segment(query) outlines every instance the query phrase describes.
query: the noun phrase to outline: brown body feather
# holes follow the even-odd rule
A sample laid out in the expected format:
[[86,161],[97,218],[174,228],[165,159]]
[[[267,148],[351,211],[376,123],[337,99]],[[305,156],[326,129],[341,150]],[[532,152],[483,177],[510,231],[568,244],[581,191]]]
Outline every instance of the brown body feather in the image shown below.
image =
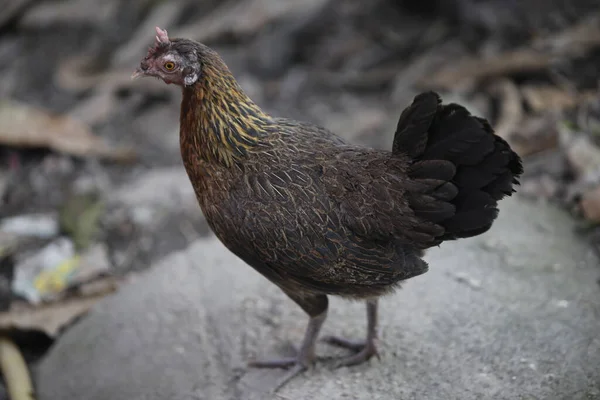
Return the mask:
[[202,46],[203,78],[195,85],[184,88],[181,112],[181,151],[185,166],[209,225],[221,241],[233,252],[288,293],[331,294],[359,298],[378,296],[391,290],[398,282],[426,272],[428,267],[421,258],[422,250],[449,239],[472,236],[488,230],[497,214],[496,201],[512,192],[513,181],[521,172],[520,161],[504,142],[493,133],[486,122],[471,116],[458,105],[441,106],[437,94],[423,93],[402,115],[391,152],[353,146],[327,130],[310,124],[272,117],[264,113],[246,96],[216,53]]

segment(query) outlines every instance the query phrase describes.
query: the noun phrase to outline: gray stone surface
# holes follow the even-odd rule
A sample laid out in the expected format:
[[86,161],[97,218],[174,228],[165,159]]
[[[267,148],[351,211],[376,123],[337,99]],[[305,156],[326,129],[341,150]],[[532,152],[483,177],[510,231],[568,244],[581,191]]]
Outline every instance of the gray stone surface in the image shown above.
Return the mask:
[[[36,372],[40,400],[260,399],[462,399],[600,399],[600,267],[583,240],[573,235],[573,223],[567,216],[552,208],[510,199],[503,202],[500,219],[490,232],[477,238],[445,244],[429,252],[430,272],[407,282],[403,289],[381,301],[381,359],[356,367],[333,370],[330,361],[324,361],[282,389],[278,396],[264,393],[284,372],[280,370],[246,370],[244,361],[255,355],[284,355],[300,340],[307,320],[300,310],[271,284],[226,251],[215,239],[197,242],[187,250],[168,257],[148,273],[107,300],[63,336]],[[364,305],[333,299],[324,334],[339,333],[358,338],[364,336]],[[317,350],[322,355],[344,354],[321,343]]]

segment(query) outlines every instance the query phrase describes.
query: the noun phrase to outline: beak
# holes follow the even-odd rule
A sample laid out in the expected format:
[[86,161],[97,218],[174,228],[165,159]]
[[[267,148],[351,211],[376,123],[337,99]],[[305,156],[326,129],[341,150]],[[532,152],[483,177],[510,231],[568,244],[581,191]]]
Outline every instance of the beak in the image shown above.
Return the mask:
[[141,68],[137,68],[133,73],[131,76],[131,79],[134,80],[144,76],[145,74],[145,73]]

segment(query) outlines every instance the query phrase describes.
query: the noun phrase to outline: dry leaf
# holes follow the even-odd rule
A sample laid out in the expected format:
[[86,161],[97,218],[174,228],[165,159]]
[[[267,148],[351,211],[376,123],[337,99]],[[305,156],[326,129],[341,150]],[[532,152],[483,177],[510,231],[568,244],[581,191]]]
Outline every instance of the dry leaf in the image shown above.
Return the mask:
[[81,157],[94,156],[115,161],[128,162],[136,158],[132,149],[117,148],[110,146],[101,139],[93,134],[86,125],[70,117],[51,114],[43,110],[13,101],[7,100],[0,100],[0,145],[19,147],[46,147],[56,151]]
[[78,297],[70,297],[57,302],[47,303],[37,306],[30,305],[25,302],[13,302],[9,311],[0,314],[0,329],[5,330],[13,329],[34,330],[42,331],[51,337],[55,337],[62,329],[76,318],[88,312],[93,305],[116,289],[116,281],[112,277],[107,277],[90,283],[81,287],[78,292],[82,294]]
[[421,78],[418,83],[421,87],[433,87],[445,89],[449,89],[469,81],[481,81],[482,79],[508,75],[516,73],[537,71],[546,68],[552,64],[554,56],[527,48],[525,49],[518,49],[504,53],[485,58],[473,57],[466,58],[438,71],[437,73]]
[[529,107],[535,112],[560,111],[574,107],[583,102],[597,97],[596,91],[571,92],[560,88],[548,85],[525,85],[521,87],[522,94]]
[[584,194],[582,198],[580,203],[581,209],[585,218],[590,221],[596,222],[600,222],[600,187],[596,187],[596,188],[589,191]]

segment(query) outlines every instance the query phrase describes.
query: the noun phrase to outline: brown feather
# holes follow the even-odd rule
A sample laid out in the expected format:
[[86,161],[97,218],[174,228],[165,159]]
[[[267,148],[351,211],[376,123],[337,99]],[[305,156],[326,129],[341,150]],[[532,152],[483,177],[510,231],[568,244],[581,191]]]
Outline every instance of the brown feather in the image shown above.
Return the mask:
[[206,46],[184,39],[173,39],[150,56],[159,57],[161,51],[177,51],[183,55],[196,54],[202,70],[196,83],[183,89],[180,136],[181,152],[186,170],[210,227],[227,248],[295,298],[326,294],[358,298],[377,296],[391,291],[402,281],[426,272],[429,266],[421,258],[425,249],[446,240],[478,234],[489,228],[497,214],[496,201],[512,192],[513,186],[521,172],[520,161],[508,145],[495,135],[485,120],[473,117],[461,106],[442,105],[439,96],[432,92],[423,93],[402,113],[391,152],[350,145],[328,130],[308,123],[273,117],[265,113],[243,91],[219,56]]

